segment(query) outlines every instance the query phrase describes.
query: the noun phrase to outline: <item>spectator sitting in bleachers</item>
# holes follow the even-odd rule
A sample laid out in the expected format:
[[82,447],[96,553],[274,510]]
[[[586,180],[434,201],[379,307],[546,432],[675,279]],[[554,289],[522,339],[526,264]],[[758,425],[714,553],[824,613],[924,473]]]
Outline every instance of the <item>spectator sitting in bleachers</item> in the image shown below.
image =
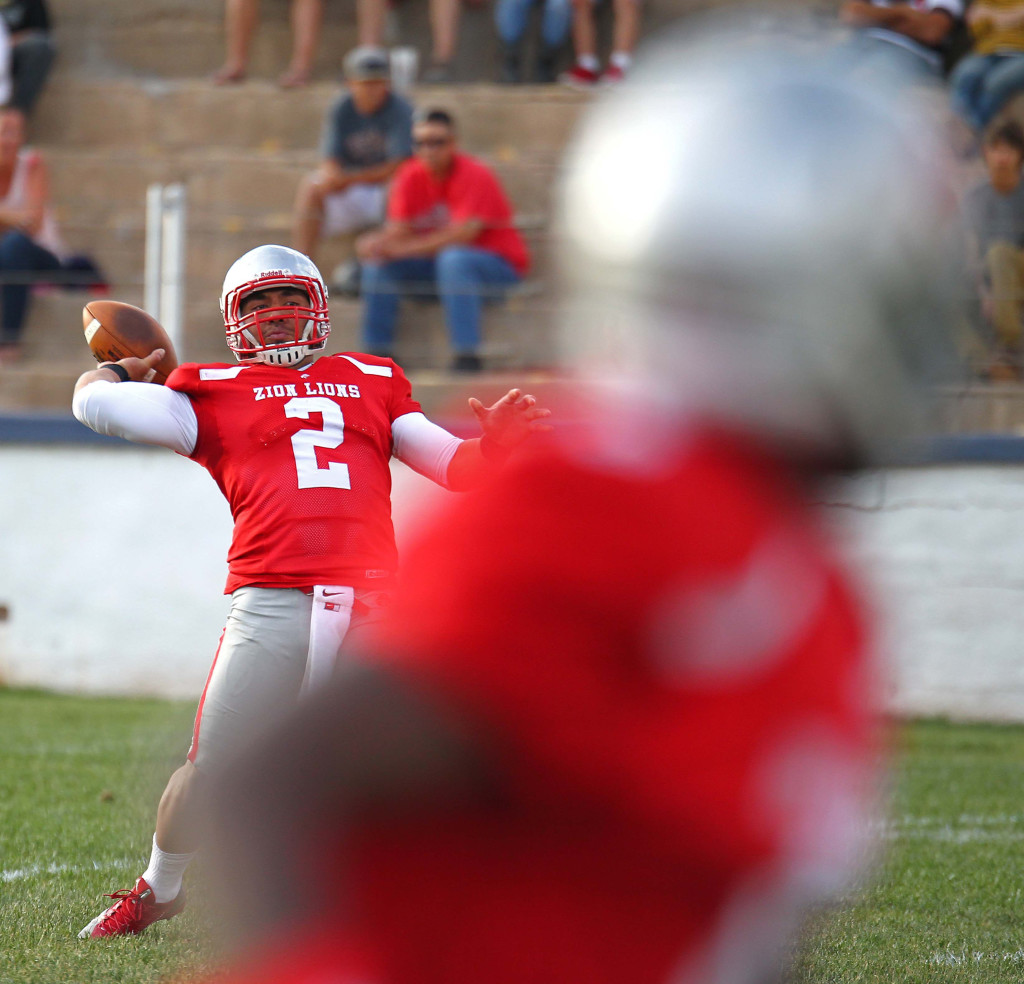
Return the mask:
[[[513,84],[523,82],[523,42],[534,0],[497,0],[495,8],[495,21],[498,34],[503,46],[503,62],[501,72],[501,82]],[[572,17],[571,0],[542,0],[543,5],[539,39],[533,81],[540,83],[553,83],[556,79],[556,60],[567,37]]]
[[52,38],[49,14],[44,0],[0,0],[0,14],[10,35],[11,53],[11,72],[13,89],[9,102],[29,116],[43,88],[56,54],[56,48]]
[[415,157],[398,170],[389,195],[387,221],[382,230],[367,233],[357,241],[357,252],[364,265],[362,284],[364,298],[363,345],[368,353],[390,355],[401,293],[420,295],[436,293],[441,300],[454,353],[453,370],[464,372],[480,371],[481,311],[483,299],[496,297],[521,280],[530,265],[526,246],[514,225],[512,209],[496,175],[480,161],[458,150],[454,123],[448,112],[433,110],[417,118],[412,134]]
[[868,75],[879,72],[888,72],[894,78],[913,79],[922,82],[936,82],[941,80],[945,72],[944,53],[965,10],[965,0],[914,0],[892,3],[887,0],[843,0],[839,14],[840,21],[855,30],[855,36],[847,48],[852,60]]
[[331,107],[325,119],[320,166],[300,182],[294,208],[292,247],[311,256],[321,237],[357,232],[380,224],[384,220],[387,184],[403,161],[412,156],[412,108],[406,100],[390,90],[388,54],[384,49],[366,46],[352,50],[344,61],[344,72],[347,89]]
[[1024,90],[1024,0],[976,0],[968,9],[966,17],[973,40],[972,51],[958,63],[950,78],[952,105],[977,133],[981,133],[1013,95]]
[[984,140],[982,150],[988,177],[969,191],[964,200],[964,219],[967,248],[968,271],[977,289],[981,312],[981,325],[992,338],[993,355],[989,359],[988,375],[995,381],[1020,380],[1022,365],[1021,340],[1021,318],[1024,307],[1024,182],[1020,179],[1024,161],[1024,131],[1016,122],[1009,122],[991,131]]
[[[281,86],[287,88],[301,86],[310,82],[323,15],[323,0],[291,0],[291,19],[293,42],[290,64],[278,80]],[[225,17],[226,45],[226,62],[213,78],[216,85],[243,81],[246,77],[250,47],[258,18],[258,0],[226,0]]]
[[8,364],[17,360],[20,353],[20,339],[30,297],[30,287],[42,272],[60,270],[63,249],[50,208],[49,174],[46,161],[38,151],[24,145],[25,133],[25,117],[19,109],[9,107],[0,110],[0,364]]

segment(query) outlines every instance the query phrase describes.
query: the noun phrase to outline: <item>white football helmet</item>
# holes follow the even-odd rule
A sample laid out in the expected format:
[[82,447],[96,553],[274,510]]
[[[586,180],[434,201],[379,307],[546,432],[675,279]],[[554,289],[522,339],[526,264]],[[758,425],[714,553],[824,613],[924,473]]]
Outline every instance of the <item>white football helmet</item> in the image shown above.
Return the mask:
[[673,412],[735,425],[790,454],[853,464],[887,454],[920,409],[937,366],[950,376],[955,363],[952,322],[954,288],[949,244],[956,203],[947,179],[948,150],[929,122],[936,113],[907,104],[905,93],[851,77],[807,23],[786,24],[777,31],[745,30],[735,22],[670,33],[640,57],[631,78],[593,105],[574,143],[563,178],[556,225],[569,297],[562,336],[566,359],[615,385],[646,393]]
[[[250,250],[232,264],[225,276],[220,303],[225,326],[227,344],[239,362],[258,362],[279,366],[294,366],[311,352],[323,349],[330,330],[327,289],[319,270],[307,256],[293,249],[277,245],[265,245]],[[243,316],[240,312],[242,301],[255,292],[283,286],[295,286],[308,296],[308,305],[262,309]],[[289,336],[276,341],[266,337],[265,332],[272,321],[278,328],[283,322],[293,329]]]

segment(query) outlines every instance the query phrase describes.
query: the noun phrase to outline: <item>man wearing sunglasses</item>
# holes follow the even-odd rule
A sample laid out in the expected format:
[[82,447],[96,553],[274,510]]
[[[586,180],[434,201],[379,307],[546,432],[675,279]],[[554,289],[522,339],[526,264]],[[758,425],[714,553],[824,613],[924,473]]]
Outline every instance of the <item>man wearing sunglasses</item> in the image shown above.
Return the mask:
[[512,209],[497,177],[485,164],[459,150],[454,122],[446,111],[432,110],[416,119],[413,130],[414,157],[399,169],[390,192],[386,226],[359,238],[356,251],[363,264],[363,346],[368,353],[390,354],[401,294],[438,294],[443,306],[454,355],[452,369],[461,372],[478,372],[483,366],[479,353],[481,309],[484,300],[501,296],[508,287],[520,281],[530,267],[527,249],[513,222]]

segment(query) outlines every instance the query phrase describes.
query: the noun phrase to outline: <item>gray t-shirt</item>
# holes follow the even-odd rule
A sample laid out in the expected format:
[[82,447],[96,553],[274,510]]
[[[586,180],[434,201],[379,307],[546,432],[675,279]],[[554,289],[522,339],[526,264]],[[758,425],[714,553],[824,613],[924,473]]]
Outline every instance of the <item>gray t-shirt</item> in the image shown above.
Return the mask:
[[399,96],[389,92],[388,98],[377,112],[365,117],[357,112],[350,95],[344,93],[327,113],[321,145],[322,157],[335,159],[345,169],[361,169],[374,166],[391,160],[402,160],[412,155],[412,140],[411,136],[413,112],[411,105]]
[[964,199],[964,217],[967,231],[976,237],[982,258],[993,242],[1007,242],[1020,247],[1024,246],[1024,179],[1019,183],[1014,191],[1005,195],[996,191],[987,179],[970,190]]

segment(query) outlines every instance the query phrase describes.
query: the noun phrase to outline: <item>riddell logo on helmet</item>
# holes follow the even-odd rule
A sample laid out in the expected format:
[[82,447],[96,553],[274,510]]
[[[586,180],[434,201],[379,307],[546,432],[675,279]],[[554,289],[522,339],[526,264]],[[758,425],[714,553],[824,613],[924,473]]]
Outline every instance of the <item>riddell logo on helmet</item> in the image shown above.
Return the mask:
[[258,279],[265,279],[273,277],[285,277],[291,275],[291,271],[279,270],[269,270],[263,272]]

